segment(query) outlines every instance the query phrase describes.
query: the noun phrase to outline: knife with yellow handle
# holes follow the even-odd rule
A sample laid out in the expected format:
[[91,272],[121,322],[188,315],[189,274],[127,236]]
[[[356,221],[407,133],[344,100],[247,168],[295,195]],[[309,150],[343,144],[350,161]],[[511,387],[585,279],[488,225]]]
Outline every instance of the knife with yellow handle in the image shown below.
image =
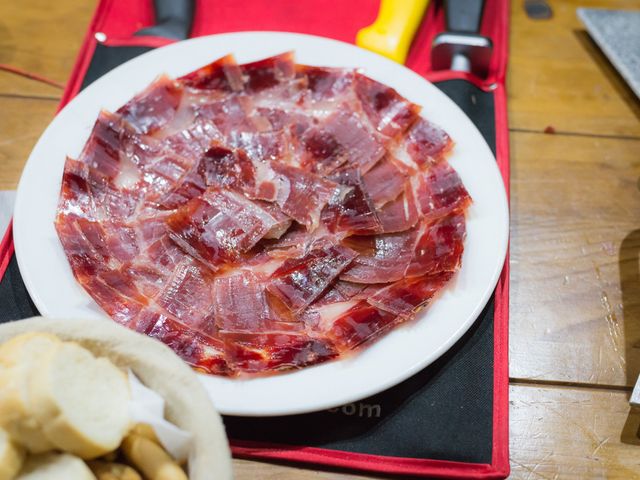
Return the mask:
[[381,0],[378,16],[373,24],[359,30],[356,39],[356,44],[361,47],[375,52],[402,64],[406,59],[409,48],[428,4],[428,0]]

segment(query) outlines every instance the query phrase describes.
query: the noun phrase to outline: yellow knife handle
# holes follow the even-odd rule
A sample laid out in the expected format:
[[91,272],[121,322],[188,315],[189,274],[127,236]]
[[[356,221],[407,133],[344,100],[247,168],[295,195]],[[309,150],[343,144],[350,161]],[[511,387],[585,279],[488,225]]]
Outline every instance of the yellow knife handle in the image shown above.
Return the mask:
[[373,24],[359,30],[356,39],[356,44],[361,47],[375,52],[387,57],[399,63],[404,63],[412,40],[420,23],[425,10],[428,4],[428,0],[381,0],[378,16]]

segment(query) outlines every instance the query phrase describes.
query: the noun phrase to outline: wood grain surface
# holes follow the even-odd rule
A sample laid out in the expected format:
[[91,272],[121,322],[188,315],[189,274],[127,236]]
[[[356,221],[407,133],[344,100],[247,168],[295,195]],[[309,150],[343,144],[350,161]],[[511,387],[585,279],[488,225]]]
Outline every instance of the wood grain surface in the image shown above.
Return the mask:
[[[585,0],[549,1],[555,15],[549,20],[528,20],[521,0],[512,1],[510,65],[508,79],[511,140],[512,181],[510,370],[512,381],[510,396],[511,479],[629,479],[640,478],[640,414],[630,412],[627,397],[640,369],[640,104],[587,34],[575,14],[577,6],[640,9],[640,0]],[[94,1],[60,0],[24,0],[20,2],[0,2],[0,64],[8,64],[62,83],[66,82],[94,7]],[[0,189],[15,189],[24,163],[32,147],[55,113],[61,89],[0,71]],[[233,461],[238,479],[360,479],[374,476],[242,460]],[[542,134],[548,126],[555,134]]]
[[576,7],[591,7],[628,9],[639,8],[639,0],[565,0],[548,2],[553,10],[553,18],[549,20],[532,20],[526,17],[522,1],[512,1],[512,15],[508,80],[510,125],[514,129],[541,131],[548,127],[554,128],[557,132],[582,134],[622,136],[640,136],[640,106],[636,97],[588,35],[576,14]]
[[614,385],[634,385],[640,371],[640,285],[638,275],[640,247],[640,192],[638,188],[640,173],[640,139],[616,139],[586,136],[547,135],[538,133],[512,132],[511,137],[512,156],[511,241],[510,375],[514,377],[559,381]]

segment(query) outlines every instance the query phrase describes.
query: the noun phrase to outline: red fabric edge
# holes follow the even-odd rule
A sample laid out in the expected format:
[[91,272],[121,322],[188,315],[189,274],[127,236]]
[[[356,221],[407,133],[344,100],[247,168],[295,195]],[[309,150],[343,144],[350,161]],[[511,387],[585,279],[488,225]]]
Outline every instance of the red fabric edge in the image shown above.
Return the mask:
[[12,232],[12,221],[11,219],[0,244],[0,280],[2,279],[6,271],[14,251],[14,246]]
[[[384,473],[426,476],[441,478],[457,478],[480,479],[504,478],[509,475],[508,414],[508,328],[509,270],[507,253],[507,260],[495,291],[494,332],[494,395],[493,452],[491,464],[480,464],[435,460],[379,456],[310,447],[300,447],[237,441],[230,441],[232,452],[236,457],[270,460],[287,460]],[[509,194],[509,152],[506,95],[504,84],[508,47],[508,2],[505,2],[502,18],[502,37],[494,43],[501,45],[500,54],[501,63],[498,73],[498,86],[490,85],[468,73],[448,71],[429,72],[424,77],[433,82],[454,79],[463,79],[486,91],[494,89],[496,132],[496,155],[506,188]],[[96,47],[95,32],[100,31],[100,24],[114,0],[100,0],[86,34],[58,108],[58,112],[78,93]],[[157,47],[169,44],[172,40],[156,37],[141,37],[130,39],[109,39],[104,43],[111,46],[128,45]],[[0,244],[0,279],[3,277],[14,250],[11,222]]]
[[106,13],[112,4],[112,0],[100,0],[95,11],[84,38],[82,46],[79,52],[62,97],[57,111],[59,111],[78,93],[96,47],[97,40],[95,38],[95,33],[99,31],[99,26]]
[[267,446],[260,442],[231,441],[232,454],[239,458],[295,461],[381,473],[427,476],[441,478],[454,478],[485,479],[496,478],[494,469],[492,465],[439,460],[432,460],[374,455],[341,451],[311,447],[294,447],[276,444]]

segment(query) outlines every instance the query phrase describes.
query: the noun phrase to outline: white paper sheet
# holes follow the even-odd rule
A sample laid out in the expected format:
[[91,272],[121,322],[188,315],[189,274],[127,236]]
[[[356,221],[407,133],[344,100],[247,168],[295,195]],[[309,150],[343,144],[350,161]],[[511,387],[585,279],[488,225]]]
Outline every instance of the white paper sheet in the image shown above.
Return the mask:
[[192,438],[191,434],[179,428],[164,418],[164,411],[165,401],[159,394],[144,385],[130,369],[128,373],[131,391],[130,410],[130,414],[134,423],[142,423],[150,425],[154,430],[160,442],[167,452],[178,462],[182,462],[188,459]]

